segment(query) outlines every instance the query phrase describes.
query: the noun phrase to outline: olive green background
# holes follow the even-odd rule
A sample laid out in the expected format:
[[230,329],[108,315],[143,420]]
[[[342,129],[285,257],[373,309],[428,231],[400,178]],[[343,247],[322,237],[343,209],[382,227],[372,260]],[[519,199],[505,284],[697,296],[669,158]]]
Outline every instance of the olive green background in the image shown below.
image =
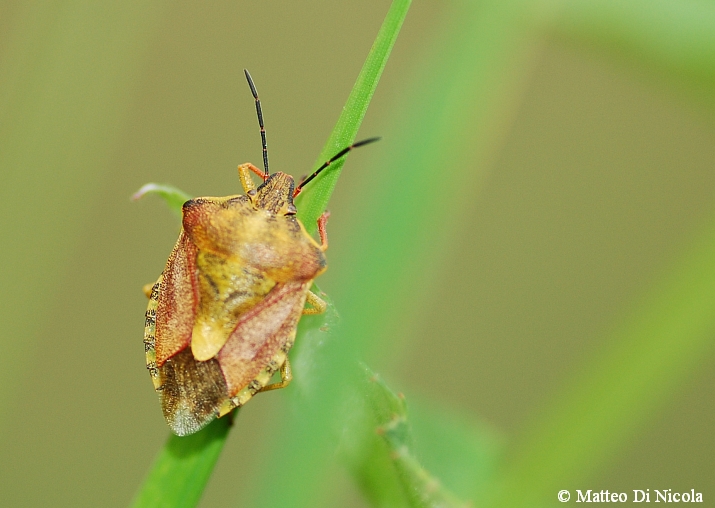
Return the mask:
[[[141,342],[146,301],[139,288],[157,277],[177,236],[177,222],[157,198],[130,203],[130,195],[147,181],[168,182],[194,195],[224,195],[240,192],[235,166],[245,161],[260,162],[260,139],[252,100],[241,71],[250,69],[264,105],[271,168],[299,176],[308,172],[338,116],[390,3],[369,0],[358,3],[319,1],[306,2],[122,3],[120,7],[78,2],[55,4],[7,2],[0,6],[0,221],[2,228],[0,287],[3,362],[0,374],[0,506],[126,506],[168,433],[145,369]],[[450,177],[450,167],[435,167],[434,190],[443,196],[442,223],[458,232],[448,254],[426,274],[421,304],[372,364],[396,389],[487,422],[510,439],[524,433],[533,414],[602,346],[603,337],[621,321],[713,213],[715,137],[712,110],[629,64],[557,39],[545,40],[487,177],[467,209],[451,207],[450,193],[461,181]],[[713,348],[681,387],[662,398],[660,408],[583,488],[623,491],[640,488],[702,491],[708,500],[715,496],[715,377]],[[329,270],[318,282],[328,294],[350,270],[351,227],[360,223],[364,194],[381,185],[381,176],[391,169],[380,164],[401,129],[400,108],[422,108],[423,104],[403,104],[436,41],[445,36],[442,22],[450,3],[414,1],[361,130],[361,138],[381,134],[383,141],[352,154],[331,203]],[[259,396],[241,412],[201,506],[235,506],[257,477],[280,473],[279,455],[269,470],[263,454],[279,423],[284,392]],[[365,506],[348,476],[338,472],[331,481],[335,506]],[[420,207],[420,202],[402,202],[394,207]]]

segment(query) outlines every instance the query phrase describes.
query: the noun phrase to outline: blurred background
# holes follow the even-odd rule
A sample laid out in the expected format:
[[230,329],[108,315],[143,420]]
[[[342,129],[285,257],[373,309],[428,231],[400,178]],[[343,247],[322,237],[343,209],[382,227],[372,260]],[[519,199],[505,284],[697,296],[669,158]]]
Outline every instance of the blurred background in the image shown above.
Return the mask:
[[[329,271],[318,281],[339,308],[352,280],[361,278],[354,261],[372,228],[395,215],[414,218],[400,247],[422,249],[404,258],[405,271],[398,276],[419,290],[404,294],[397,286],[366,297],[395,312],[367,360],[397,390],[490,428],[507,443],[527,443],[548,412],[596,361],[617,347],[632,316],[658,296],[662,284],[714,230],[715,142],[713,69],[715,8],[692,0],[618,3],[596,0],[565,9],[559,2],[413,2],[358,137],[381,135],[383,140],[350,156],[331,203]],[[168,433],[144,366],[142,285],[157,279],[176,238],[179,225],[158,198],[129,202],[130,195],[147,181],[170,183],[193,195],[221,196],[241,192],[235,166],[261,160],[260,135],[242,68],[250,69],[262,99],[272,171],[308,174],[340,112],[391,2],[385,0],[286,2],[125,2],[115,5],[72,1],[52,3],[8,1],[0,5],[0,175],[2,180],[0,274],[3,367],[0,371],[0,490],[3,506],[127,506]],[[613,445],[585,453],[579,481],[559,488],[622,491],[645,488],[702,491],[707,500],[715,497],[715,354],[715,286],[697,298],[697,339],[685,328],[669,342],[682,356],[643,349],[662,370],[662,384],[634,374],[643,405],[617,407]],[[280,458],[265,444],[280,427],[286,393],[259,396],[241,413],[200,506],[239,506],[256,494],[260,477],[280,472]],[[322,501],[325,506],[369,506],[347,473],[338,471]],[[429,198],[390,200],[389,190],[419,177]],[[390,243],[375,247],[370,260],[376,267],[393,247]],[[446,143],[422,158],[422,139]],[[517,444],[506,455],[519,455]]]

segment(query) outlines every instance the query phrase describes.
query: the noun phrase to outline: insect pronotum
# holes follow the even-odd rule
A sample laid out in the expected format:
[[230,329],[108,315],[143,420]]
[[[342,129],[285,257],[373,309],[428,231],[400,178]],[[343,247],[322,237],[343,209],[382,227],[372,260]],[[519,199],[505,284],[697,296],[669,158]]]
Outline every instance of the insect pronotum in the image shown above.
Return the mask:
[[[156,282],[146,290],[149,302],[146,314],[144,338],[147,368],[160,399],[164,417],[174,433],[181,436],[195,433],[212,421],[243,405],[258,392],[282,388],[290,383],[292,376],[287,354],[293,345],[300,315],[324,312],[327,304],[310,290],[313,280],[327,269],[325,254],[328,244],[326,231],[327,211],[318,219],[319,243],[310,236],[297,218],[293,198],[324,169],[353,149],[378,140],[370,138],[344,148],[296,186],[291,176],[281,172],[269,173],[266,137],[261,105],[256,88],[248,71],[244,72],[255,101],[263,152],[263,171],[250,163],[238,165],[238,173],[245,195],[194,198],[183,204],[181,233],[162,273]],[[250,173],[262,178],[262,184],[256,188]],[[280,373],[281,381],[269,384],[276,371]]]

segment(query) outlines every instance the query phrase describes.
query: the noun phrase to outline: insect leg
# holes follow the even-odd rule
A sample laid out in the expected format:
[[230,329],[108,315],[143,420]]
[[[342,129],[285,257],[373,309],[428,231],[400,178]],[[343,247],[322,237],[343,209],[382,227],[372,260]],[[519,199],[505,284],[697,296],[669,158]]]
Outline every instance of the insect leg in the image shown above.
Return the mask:
[[327,303],[311,291],[308,291],[306,300],[311,306],[311,307],[303,309],[303,314],[321,314],[325,312],[327,308]]
[[238,166],[239,177],[243,188],[247,194],[250,190],[255,190],[255,185],[252,179],[251,180],[250,171],[258,175],[264,180],[266,178],[263,172],[257,167],[250,163],[245,163]]
[[326,210],[319,218],[317,222],[318,226],[319,235],[321,240],[321,249],[324,253],[327,250],[328,246],[327,230],[326,229],[327,221],[330,216],[330,212]]
[[292,380],[292,372],[288,358],[287,357],[280,369],[281,381],[270,385],[267,385],[258,391],[261,392],[284,388],[288,386]]

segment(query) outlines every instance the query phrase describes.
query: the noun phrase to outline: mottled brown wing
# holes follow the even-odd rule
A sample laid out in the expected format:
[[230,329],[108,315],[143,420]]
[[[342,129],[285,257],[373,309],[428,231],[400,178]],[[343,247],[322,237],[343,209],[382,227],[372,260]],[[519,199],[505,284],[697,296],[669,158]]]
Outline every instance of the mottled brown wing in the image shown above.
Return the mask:
[[195,361],[189,346],[199,301],[196,264],[197,248],[183,230],[163,272],[151,295],[147,317],[154,316],[155,324],[148,319],[145,340],[147,344],[147,363],[156,389],[160,396],[164,417],[174,433],[181,436],[197,432],[215,418],[219,408],[227,399],[227,387],[218,362],[214,359],[204,362]]
[[162,276],[158,292],[158,299],[156,313],[155,349],[157,366],[162,366],[166,360],[189,345],[194,324],[199,296],[196,269],[196,260],[197,248],[183,230],[168,260]]
[[226,383],[217,360],[213,359],[203,362],[195,361],[190,348],[185,349],[168,359],[159,370],[162,383],[159,391],[163,413],[167,422],[175,434],[182,436],[195,433],[216,418],[220,406],[228,398]]
[[219,364],[226,380],[229,397],[233,397],[242,389],[249,385],[279,351],[287,352],[292,346],[295,338],[297,324],[300,318],[311,281],[278,284],[270,291],[263,301],[243,315],[226,343],[217,356]]

